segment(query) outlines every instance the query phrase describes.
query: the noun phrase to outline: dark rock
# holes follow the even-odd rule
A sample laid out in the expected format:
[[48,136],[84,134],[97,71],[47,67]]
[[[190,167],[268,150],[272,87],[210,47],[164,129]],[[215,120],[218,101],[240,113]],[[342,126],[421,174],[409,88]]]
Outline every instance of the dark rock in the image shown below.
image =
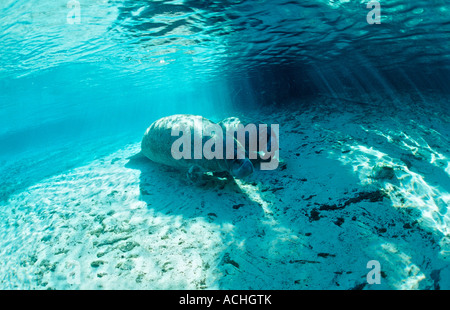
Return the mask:
[[377,190],[373,192],[361,192],[357,194],[354,198],[351,198],[344,202],[343,207],[347,206],[351,204],[360,202],[365,200],[369,200],[371,202],[378,202],[383,200],[383,199],[388,197],[386,193],[380,190]]
[[275,188],[271,188],[270,191],[272,191],[274,193],[280,190],[284,189],[284,187],[277,187]]
[[386,180],[391,180],[395,178],[395,173],[393,168],[388,166],[375,166],[372,171],[372,178],[379,180],[385,179]]
[[310,218],[310,222],[312,221],[316,221],[320,219],[321,218],[320,213],[316,208],[315,208],[311,210],[309,218]]
[[341,207],[334,204],[332,205],[322,204],[321,206],[320,204],[319,210],[324,211],[330,211],[344,208],[345,207]]
[[230,254],[229,253],[225,253],[223,258],[222,260],[222,264],[230,264],[234,266],[239,269],[239,264],[230,258]]
[[318,195],[311,195],[308,197],[303,199],[305,200],[309,200],[314,197]]
[[387,232],[387,229],[385,228],[377,228],[378,233],[383,233]]
[[344,218],[340,217],[335,221],[334,220],[334,224],[335,224],[340,227],[344,222]]
[[99,260],[91,262],[91,267],[97,268],[105,263],[105,262],[101,260]]
[[328,253],[318,253],[317,255],[320,257],[326,258],[329,257],[335,257],[336,255]]

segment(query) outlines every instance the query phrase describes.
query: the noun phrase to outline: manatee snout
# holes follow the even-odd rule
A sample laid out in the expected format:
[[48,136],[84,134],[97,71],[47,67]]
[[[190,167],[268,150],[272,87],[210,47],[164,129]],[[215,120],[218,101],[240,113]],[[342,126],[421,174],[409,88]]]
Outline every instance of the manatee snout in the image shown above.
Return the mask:
[[248,176],[252,174],[254,170],[254,168],[252,162],[247,158],[243,159],[237,159],[233,160],[231,164],[230,171],[231,175],[237,178],[243,178]]

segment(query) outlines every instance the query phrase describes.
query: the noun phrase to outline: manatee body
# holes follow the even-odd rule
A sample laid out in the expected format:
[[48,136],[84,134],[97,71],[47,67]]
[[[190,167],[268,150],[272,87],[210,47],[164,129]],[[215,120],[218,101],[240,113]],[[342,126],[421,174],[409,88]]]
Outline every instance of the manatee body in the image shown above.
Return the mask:
[[[226,132],[217,133],[213,132],[209,135],[204,135],[212,130],[210,128],[220,128],[217,124],[201,116],[185,114],[179,114],[162,118],[156,121],[148,127],[142,140],[141,147],[141,153],[154,162],[189,171],[188,176],[191,178],[190,174],[200,172],[228,172],[233,176],[239,178],[245,177],[249,175],[253,172],[253,165],[247,158],[243,159],[237,159],[235,155],[233,159],[226,159],[225,153],[226,149]],[[172,146],[182,135],[190,132],[190,137],[191,153],[189,158],[183,158],[175,159],[172,153]],[[222,145],[223,153],[221,158],[206,159],[203,155],[199,159],[195,159],[195,148],[203,150],[204,143],[212,139],[216,145]],[[234,148],[234,154],[244,147],[235,139]],[[180,135],[172,135],[174,128]],[[202,143],[199,146],[198,142]]]

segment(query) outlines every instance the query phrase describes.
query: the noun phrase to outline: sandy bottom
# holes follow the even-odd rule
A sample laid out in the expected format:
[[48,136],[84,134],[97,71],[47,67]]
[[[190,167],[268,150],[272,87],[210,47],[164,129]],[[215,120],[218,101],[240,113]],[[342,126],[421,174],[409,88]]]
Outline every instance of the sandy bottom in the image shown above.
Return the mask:
[[[267,111],[251,116],[265,122],[280,124],[280,154],[286,164],[273,171],[259,171],[246,180],[229,181],[211,178],[203,187],[190,185],[182,172],[156,165],[145,159],[132,156],[140,151],[139,143],[130,143],[111,154],[46,179],[8,197],[0,206],[0,288],[47,289],[450,289],[450,216],[448,212],[450,201],[450,119],[445,109],[446,102],[440,97],[415,98],[405,95],[385,102],[374,102],[361,97],[362,104],[322,97],[275,113]],[[381,267],[381,284],[369,284],[367,262],[377,260]],[[407,105],[419,101],[419,106]]]

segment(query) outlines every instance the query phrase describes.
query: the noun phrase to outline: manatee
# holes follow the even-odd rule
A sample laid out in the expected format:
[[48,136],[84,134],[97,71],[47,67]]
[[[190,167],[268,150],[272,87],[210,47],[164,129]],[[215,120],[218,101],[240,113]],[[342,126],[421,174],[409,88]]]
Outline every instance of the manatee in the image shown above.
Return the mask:
[[[233,159],[226,159],[226,143],[227,132],[223,131],[221,126],[201,116],[186,114],[178,114],[159,119],[150,125],[146,131],[141,143],[141,153],[154,162],[187,171],[187,176],[192,182],[197,183],[202,179],[202,173],[209,172],[220,174],[225,173],[237,178],[243,178],[253,173],[254,167],[250,160],[246,157],[242,159],[238,158],[237,154],[241,152],[245,153],[245,149],[234,137],[230,137],[235,142],[232,150],[233,154]],[[207,158],[206,154],[201,154],[200,159],[198,156],[198,150],[202,150],[208,145],[215,155],[222,155],[211,158]],[[182,158],[175,158],[174,154],[174,150],[184,154]],[[180,143],[181,138],[190,143]],[[171,134],[175,131],[175,135]]]

